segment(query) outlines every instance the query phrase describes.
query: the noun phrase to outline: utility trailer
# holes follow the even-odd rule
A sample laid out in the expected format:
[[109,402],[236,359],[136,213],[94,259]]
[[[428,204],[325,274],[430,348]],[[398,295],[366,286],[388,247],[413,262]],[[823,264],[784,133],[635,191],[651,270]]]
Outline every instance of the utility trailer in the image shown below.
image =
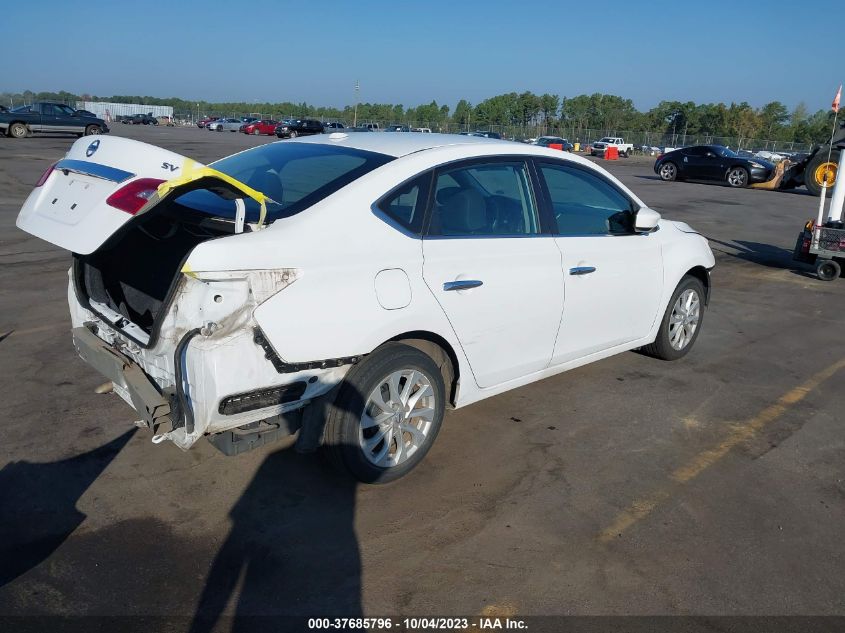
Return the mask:
[[[819,187],[819,207],[816,219],[807,221],[802,232],[799,234],[793,256],[794,260],[814,265],[819,279],[826,281],[831,281],[840,277],[845,266],[845,218],[842,213],[845,208],[845,178],[834,181],[827,220],[824,220],[824,208],[826,195],[822,196],[822,190],[826,194],[828,189]],[[839,165],[833,165],[834,174],[845,167],[845,140],[838,142],[831,152],[831,157],[835,151]],[[827,154],[823,157],[827,160]]]

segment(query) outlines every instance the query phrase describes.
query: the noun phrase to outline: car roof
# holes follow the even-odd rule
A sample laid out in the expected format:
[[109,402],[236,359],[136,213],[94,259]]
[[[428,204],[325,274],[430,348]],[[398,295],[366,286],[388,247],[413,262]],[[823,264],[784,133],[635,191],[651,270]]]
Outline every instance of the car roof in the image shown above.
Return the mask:
[[513,146],[514,142],[475,136],[464,136],[456,134],[410,134],[400,135],[385,133],[336,132],[331,134],[317,135],[295,139],[294,142],[313,143],[340,146],[379,153],[395,157],[400,157],[417,152],[439,147],[459,145],[500,144],[506,146]]

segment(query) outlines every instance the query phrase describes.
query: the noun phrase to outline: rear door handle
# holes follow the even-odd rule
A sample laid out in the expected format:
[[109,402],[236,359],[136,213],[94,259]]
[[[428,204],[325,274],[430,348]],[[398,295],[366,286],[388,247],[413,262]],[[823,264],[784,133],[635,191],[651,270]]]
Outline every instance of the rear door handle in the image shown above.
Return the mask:
[[455,280],[457,281],[445,282],[443,285],[443,291],[449,291],[464,290],[478,287],[484,284],[479,280]]
[[596,268],[591,266],[582,266],[570,268],[569,273],[571,275],[584,275],[592,273],[596,271]]

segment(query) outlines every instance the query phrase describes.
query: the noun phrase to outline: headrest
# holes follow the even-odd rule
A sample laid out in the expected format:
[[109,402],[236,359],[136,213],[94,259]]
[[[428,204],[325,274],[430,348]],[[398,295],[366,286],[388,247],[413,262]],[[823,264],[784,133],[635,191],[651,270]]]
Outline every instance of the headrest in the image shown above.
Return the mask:
[[485,201],[482,195],[473,189],[462,189],[450,197],[442,212],[442,225],[445,233],[474,233],[487,226],[487,211]]

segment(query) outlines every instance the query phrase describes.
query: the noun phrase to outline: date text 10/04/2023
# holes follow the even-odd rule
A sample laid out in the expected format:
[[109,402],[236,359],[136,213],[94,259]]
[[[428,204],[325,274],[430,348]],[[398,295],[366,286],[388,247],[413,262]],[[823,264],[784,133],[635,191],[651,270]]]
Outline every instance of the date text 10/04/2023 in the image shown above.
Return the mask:
[[364,630],[377,632],[395,630],[408,632],[437,630],[446,631],[475,630],[523,630],[527,628],[527,624],[522,619],[510,617],[475,617],[471,618],[461,617],[454,618],[432,617],[411,617],[401,618],[379,617],[377,618],[309,618],[308,623],[309,630]]

